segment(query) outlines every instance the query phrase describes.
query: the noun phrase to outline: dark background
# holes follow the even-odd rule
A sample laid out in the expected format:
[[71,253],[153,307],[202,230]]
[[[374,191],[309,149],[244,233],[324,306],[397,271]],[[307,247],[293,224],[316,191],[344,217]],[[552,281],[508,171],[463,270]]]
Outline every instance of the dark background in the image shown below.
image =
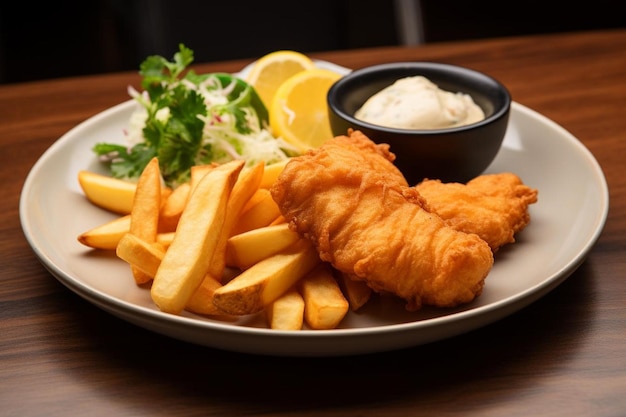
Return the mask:
[[[0,6],[0,83],[24,82],[33,80],[137,69],[147,55],[158,54],[170,58],[182,42],[195,51],[196,63],[245,58],[253,59],[273,50],[292,49],[307,53],[320,51],[404,44],[399,31],[397,9],[403,1],[381,0],[317,0],[311,4],[294,0],[239,1],[219,0],[71,0],[55,2],[3,2]],[[497,1],[421,0],[423,43],[433,43],[452,40],[622,27],[626,26],[626,14],[621,11],[620,1],[596,0],[592,2]]]

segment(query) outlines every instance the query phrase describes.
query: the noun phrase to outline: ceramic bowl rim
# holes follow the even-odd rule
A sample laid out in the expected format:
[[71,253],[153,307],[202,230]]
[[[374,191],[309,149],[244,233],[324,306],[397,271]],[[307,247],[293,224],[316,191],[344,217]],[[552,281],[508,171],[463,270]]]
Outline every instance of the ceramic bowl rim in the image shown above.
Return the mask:
[[[327,95],[327,103],[330,109],[357,129],[361,126],[368,129],[396,135],[411,136],[415,135],[430,136],[473,130],[492,123],[504,117],[510,110],[512,99],[509,91],[504,84],[493,77],[482,72],[465,67],[451,64],[427,61],[404,61],[398,62],[379,64],[354,70],[337,80],[330,88]],[[387,127],[367,122],[356,118],[342,108],[339,95],[346,84],[355,83],[357,79],[376,73],[391,73],[401,69],[432,70],[449,75],[468,77],[474,79],[493,84],[502,95],[502,105],[494,109],[493,113],[487,116],[483,120],[470,124],[456,127],[433,129],[406,129]]]

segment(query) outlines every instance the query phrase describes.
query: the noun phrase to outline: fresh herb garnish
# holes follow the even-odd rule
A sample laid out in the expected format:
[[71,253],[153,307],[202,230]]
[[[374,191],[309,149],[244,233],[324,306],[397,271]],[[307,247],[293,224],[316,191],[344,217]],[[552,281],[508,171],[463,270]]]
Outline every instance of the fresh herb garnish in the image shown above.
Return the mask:
[[199,74],[187,69],[194,59],[192,50],[181,44],[171,62],[160,56],[150,56],[140,64],[143,94],[129,88],[130,93],[140,105],[131,118],[127,135],[129,146],[99,142],[93,149],[110,167],[111,175],[117,178],[137,179],[148,162],[154,157],[158,157],[162,174],[167,185],[174,187],[189,180],[191,166],[216,162],[221,163],[234,159],[246,159],[249,165],[261,161],[268,163],[278,162],[294,154],[293,148],[283,141],[272,136],[268,129],[268,113],[253,87],[236,77],[225,73]]

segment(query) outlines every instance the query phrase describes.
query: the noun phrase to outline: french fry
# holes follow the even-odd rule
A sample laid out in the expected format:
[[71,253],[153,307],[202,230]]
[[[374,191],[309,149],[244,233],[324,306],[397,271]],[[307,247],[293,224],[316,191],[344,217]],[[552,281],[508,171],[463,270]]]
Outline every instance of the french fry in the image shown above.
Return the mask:
[[162,205],[160,212],[158,229],[162,232],[168,232],[175,231],[177,225],[183,210],[187,203],[187,202],[191,187],[190,183],[186,182],[174,189]]
[[305,305],[302,295],[296,290],[292,288],[266,307],[266,317],[268,324],[271,329],[288,330],[301,330],[303,325],[303,317]]
[[262,227],[240,234],[230,237],[227,242],[226,259],[227,265],[236,267],[243,270],[248,268],[262,260],[287,248],[300,239],[299,235],[295,232],[289,229],[288,224],[284,223],[278,225]]
[[222,286],[220,281],[207,274],[202,281],[201,285],[195,290],[185,306],[186,310],[199,314],[208,315],[219,315],[223,314],[213,303],[213,295],[216,289]]
[[164,248],[168,248],[171,244],[175,235],[175,232],[163,232],[157,234],[157,243],[161,244]]
[[273,221],[281,215],[280,211],[277,204],[273,199],[268,189],[263,188],[259,188],[246,204],[242,211],[240,216],[232,230],[230,236],[242,233],[261,227],[267,226]]
[[305,306],[304,313],[304,318],[307,325],[313,329],[331,329],[336,328],[346,315],[349,309],[349,305],[333,275],[330,265],[326,263],[320,263],[300,281],[298,283],[299,288],[303,297]]
[[[136,184],[132,182],[85,170],[81,170],[78,174],[78,181],[87,199],[93,204],[104,209],[118,214],[125,215],[130,213],[134,204],[134,197],[136,189]],[[168,196],[171,191],[169,187],[162,186],[162,194],[164,198]]]
[[198,183],[207,173],[219,164],[211,164],[199,165],[195,165],[191,167],[190,174],[190,179],[189,183],[192,191]]
[[164,256],[165,252],[159,243],[153,243],[147,242],[133,234],[127,233],[121,239],[116,249],[117,256],[142,272],[151,278],[155,276],[161,262]]
[[213,302],[224,313],[235,315],[245,315],[259,312],[283,294],[314,267],[320,260],[316,251],[308,241],[300,240],[286,250],[263,260],[249,268],[215,291]]
[[95,249],[110,250],[115,250],[119,241],[130,229],[130,215],[124,215],[89,230],[80,234],[77,239],[81,244]]
[[268,165],[265,168],[263,177],[261,182],[258,188],[263,188],[268,189],[272,186],[286,165],[290,161],[287,159],[282,161]]
[[343,293],[348,300],[352,311],[357,311],[368,302],[372,294],[372,290],[364,281],[351,279],[349,275],[348,275],[339,271],[335,271],[335,276]]
[[183,309],[204,278],[223,227],[227,203],[234,184],[243,166],[244,161],[232,161],[211,169],[197,184],[190,197],[179,221],[175,236],[164,257],[154,279],[151,289],[151,296],[156,305],[164,312],[179,314]]
[[78,174],[78,181],[87,199],[92,203],[99,207],[122,215],[129,214],[132,209],[136,186],[134,183],[89,171],[81,170]]
[[[130,215],[130,224],[129,233],[149,243],[156,242],[158,231],[159,214],[161,206],[162,189],[161,182],[161,176],[158,159],[154,157],[148,163],[144,169],[137,182],[133,205]],[[152,278],[144,272],[131,264],[131,270],[134,278],[137,284],[143,284],[150,281]]]
[[[334,278],[332,268],[321,261],[314,247],[290,229],[268,191],[288,161],[266,166],[262,163],[250,168],[244,168],[244,161],[194,166],[190,180],[173,190],[163,186],[157,158],[152,158],[136,184],[85,171],[79,174],[79,180],[88,199],[93,203],[122,216],[78,235],[79,243],[95,249],[115,250],[118,257],[129,264],[137,285],[152,281],[150,296],[160,310],[178,315],[183,309],[201,315],[232,317],[257,313],[264,310],[268,325],[271,329],[300,330],[305,322],[311,329],[329,329],[337,327],[350,308],[356,310],[366,303],[373,291],[365,284],[340,273]],[[241,273],[225,283],[220,282],[227,266],[236,267]]]
[[129,232],[134,235],[149,242],[155,242],[158,231],[158,222],[161,203],[161,176],[157,158],[155,156],[146,166],[138,180],[132,208],[130,215],[130,227]]
[[283,224],[287,222],[284,216],[280,215],[268,225],[271,225],[269,226]]
[[261,162],[251,168],[243,170],[234,186],[229,198],[222,232],[212,257],[208,270],[208,274],[219,281],[221,281],[226,263],[226,257],[228,238],[240,214],[247,202],[255,193],[260,183],[264,170],[264,163]]
[[161,204],[167,200],[171,194],[172,193],[172,189],[168,187],[163,184],[161,184],[161,199],[160,197]]
[[[121,240],[116,250],[118,257],[142,270],[150,276],[154,277],[163,258],[165,253],[160,244],[150,244],[128,233]],[[214,290],[220,287],[221,283],[207,275],[204,278],[201,284],[194,292],[190,298],[185,308],[189,311],[199,314],[210,315],[218,315],[222,314],[212,303],[213,294]]]

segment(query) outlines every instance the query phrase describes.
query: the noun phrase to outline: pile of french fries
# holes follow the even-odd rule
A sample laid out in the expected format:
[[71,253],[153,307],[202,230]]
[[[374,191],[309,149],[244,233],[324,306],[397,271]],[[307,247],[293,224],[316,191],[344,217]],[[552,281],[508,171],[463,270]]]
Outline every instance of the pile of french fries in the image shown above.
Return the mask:
[[357,310],[370,299],[371,291],[363,282],[351,280],[321,260],[312,245],[289,229],[269,191],[286,162],[267,166],[263,163],[247,168],[242,161],[192,167],[190,182],[171,189],[163,185],[158,161],[155,157],[148,164],[137,182],[133,183],[88,171],[79,171],[78,180],[88,200],[99,207],[120,214],[118,218],[78,235],[78,242],[95,249],[116,251],[117,256],[129,264],[135,284],[146,288],[157,307],[163,312],[178,314],[185,310],[202,315],[227,318],[265,312],[268,328],[285,330],[316,329],[333,329],[339,325],[350,309]]

